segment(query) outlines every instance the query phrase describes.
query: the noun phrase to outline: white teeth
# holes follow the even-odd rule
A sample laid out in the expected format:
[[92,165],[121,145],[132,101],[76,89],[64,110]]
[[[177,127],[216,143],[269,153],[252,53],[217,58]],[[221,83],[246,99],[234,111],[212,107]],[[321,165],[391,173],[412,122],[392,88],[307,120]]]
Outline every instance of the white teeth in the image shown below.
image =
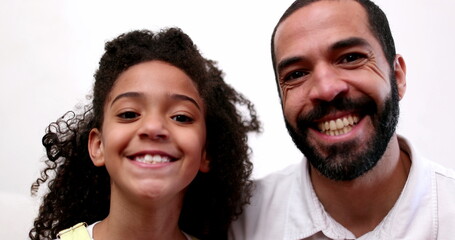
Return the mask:
[[330,129],[331,131],[335,131],[337,128],[335,121],[331,120],[329,123],[330,125]]
[[165,163],[170,162],[170,158],[164,156],[156,155],[152,155],[148,154],[143,156],[137,157],[135,158],[135,162],[136,161],[144,163],[156,164],[157,163]]
[[349,116],[319,123],[318,126],[319,130],[324,133],[331,136],[337,136],[343,134],[345,134],[352,130],[352,126],[353,126],[358,123],[359,119],[358,116],[354,116],[350,115]]
[[353,125],[354,123],[352,116],[349,116],[347,119],[350,125]]
[[337,119],[336,122],[337,129],[342,129],[344,126],[344,124],[342,120],[341,119]]

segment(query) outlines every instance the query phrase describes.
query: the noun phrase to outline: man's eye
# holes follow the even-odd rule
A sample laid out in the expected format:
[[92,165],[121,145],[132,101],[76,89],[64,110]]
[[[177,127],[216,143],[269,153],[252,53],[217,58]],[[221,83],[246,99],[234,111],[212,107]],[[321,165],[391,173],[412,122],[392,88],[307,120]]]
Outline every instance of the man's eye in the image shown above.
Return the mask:
[[351,53],[347,54],[342,57],[340,62],[343,63],[350,63],[361,60],[366,58],[366,55],[358,53]]
[[123,119],[133,119],[139,117],[139,114],[131,111],[127,111],[129,112],[125,112],[118,114],[118,118],[119,117]]
[[192,123],[194,121],[193,118],[189,117],[190,116],[183,115],[179,114],[181,115],[176,115],[170,118],[173,119],[175,121],[185,123]]
[[307,73],[301,70],[296,70],[298,71],[293,71],[286,75],[283,79],[285,82],[288,81],[294,80],[305,76]]

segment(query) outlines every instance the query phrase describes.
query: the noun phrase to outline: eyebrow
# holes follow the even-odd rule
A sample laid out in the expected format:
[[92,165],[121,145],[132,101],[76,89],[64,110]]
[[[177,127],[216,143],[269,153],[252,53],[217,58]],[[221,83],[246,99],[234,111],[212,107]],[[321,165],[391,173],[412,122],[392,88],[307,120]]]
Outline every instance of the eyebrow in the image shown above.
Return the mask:
[[144,97],[144,94],[137,92],[126,92],[121,94],[120,94],[114,98],[110,105],[112,106],[115,102],[122,98],[137,98]]
[[334,43],[330,48],[332,50],[337,50],[360,46],[371,47],[371,46],[365,39],[357,37],[352,37],[350,38],[344,39]]
[[196,100],[186,95],[178,94],[171,94],[170,97],[175,100],[188,101],[194,104],[199,110],[201,109],[199,105],[196,101]]
[[[332,44],[329,48],[331,51],[335,51],[352,47],[361,46],[371,47],[371,46],[365,39],[357,37],[352,37],[350,38],[344,39],[336,42]],[[278,63],[277,67],[278,73],[280,72],[285,68],[294,64],[298,62],[306,61],[307,58],[303,56],[295,56],[288,58],[284,59]]]
[[278,73],[282,72],[281,71],[289,66],[293,65],[295,63],[305,61],[306,58],[301,56],[296,56],[292,57],[281,60],[277,66]]
[[[143,93],[135,92],[127,92],[120,94],[114,98],[115,99],[111,102],[111,106],[117,101],[120,99],[125,98],[139,98],[144,97],[144,94]],[[193,104],[200,110],[201,109],[199,105],[196,101],[196,100],[186,95],[180,94],[169,94],[170,98],[174,100],[185,101],[191,102]]]

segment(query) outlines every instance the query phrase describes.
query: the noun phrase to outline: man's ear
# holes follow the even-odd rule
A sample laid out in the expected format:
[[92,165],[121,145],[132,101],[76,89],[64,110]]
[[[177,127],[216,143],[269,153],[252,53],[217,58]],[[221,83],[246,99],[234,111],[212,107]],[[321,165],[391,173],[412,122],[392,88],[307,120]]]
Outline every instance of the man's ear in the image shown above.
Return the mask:
[[92,161],[95,166],[103,166],[105,165],[104,156],[104,148],[102,140],[101,133],[98,129],[95,128],[90,131],[89,135],[88,146],[89,153]]
[[200,168],[199,167],[200,172],[206,173],[210,171],[210,161],[207,157],[206,150],[204,150],[201,157],[201,161]]
[[403,98],[406,91],[406,65],[404,59],[401,55],[397,54],[395,57],[394,64],[394,74],[395,76],[398,89],[399,98],[400,100]]

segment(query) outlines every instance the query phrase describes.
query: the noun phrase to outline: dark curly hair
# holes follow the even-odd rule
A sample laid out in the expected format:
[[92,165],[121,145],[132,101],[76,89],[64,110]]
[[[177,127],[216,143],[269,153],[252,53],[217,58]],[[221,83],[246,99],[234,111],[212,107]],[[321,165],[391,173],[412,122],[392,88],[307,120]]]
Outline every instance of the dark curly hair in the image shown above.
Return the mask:
[[58,232],[79,222],[92,223],[106,218],[109,212],[110,200],[110,185],[108,172],[105,167],[95,167],[92,163],[87,146],[89,133],[92,128],[101,128],[103,120],[103,109],[106,99],[118,76],[128,68],[138,63],[155,60],[167,62],[181,69],[194,81],[206,107],[206,147],[207,155],[210,160],[210,171],[206,173],[199,172],[186,191],[178,226],[184,231],[201,239],[226,239],[226,233],[231,221],[239,215],[244,204],[248,203],[251,195],[252,182],[250,178],[253,164],[249,161],[248,132],[260,132],[260,124],[252,103],[223,81],[223,72],[217,68],[215,62],[205,59],[189,37],[178,28],[168,28],[155,33],[147,30],[132,31],[119,36],[105,45],[105,52],[100,61],[99,68],[94,75],[95,79],[92,102],[84,107],[82,113],[71,111],[48,126],[42,141],[47,153],[46,166],[39,177],[32,185],[32,194],[36,194],[40,186],[48,182],[48,191],[43,197],[38,216],[29,234],[30,239],[55,239]]

